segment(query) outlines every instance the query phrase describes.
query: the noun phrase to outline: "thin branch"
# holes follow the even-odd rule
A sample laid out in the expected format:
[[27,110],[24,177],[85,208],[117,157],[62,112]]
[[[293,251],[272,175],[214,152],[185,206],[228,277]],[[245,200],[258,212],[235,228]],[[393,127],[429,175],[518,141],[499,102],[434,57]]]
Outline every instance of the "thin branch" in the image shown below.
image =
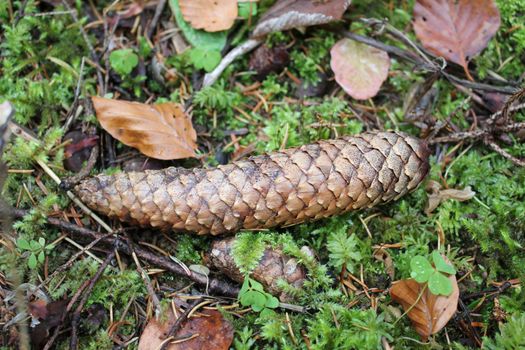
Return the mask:
[[[135,252],[138,257],[152,265],[159,267],[177,275],[188,279],[194,282],[198,285],[205,288],[208,283],[210,293],[236,298],[239,291],[239,287],[235,285],[231,285],[217,278],[210,278],[204,275],[191,271],[189,275],[181,266],[175,263],[168,258],[154,254],[140,247],[135,247]],[[113,246],[116,240],[114,235],[105,235],[83,227],[56,218],[48,217],[47,220],[48,224],[52,225],[88,240],[100,238],[100,242],[106,245]],[[125,242],[119,241],[116,247],[118,251],[127,255],[131,256],[131,251],[129,247]],[[29,212],[25,210],[13,209],[13,215],[16,219],[22,217]]]
[[162,14],[166,4],[167,0],[160,0],[157,5],[154,16],[152,20],[149,25],[148,29],[146,33],[146,37],[149,41]]
[[88,299],[96,283],[99,279],[108,265],[115,256],[116,250],[113,249],[107,256],[103,263],[99,267],[95,275],[91,279],[89,284],[85,290],[83,296],[78,305],[72,317],[72,329],[70,343],[70,349],[76,350],[78,347],[78,326],[80,321],[80,317],[82,310]]
[[202,87],[207,87],[213,85],[218,79],[222,73],[234,60],[256,48],[258,46],[263,42],[263,40],[257,39],[250,39],[245,42],[232,50],[222,58],[222,60],[216,68],[211,72],[205,75]]

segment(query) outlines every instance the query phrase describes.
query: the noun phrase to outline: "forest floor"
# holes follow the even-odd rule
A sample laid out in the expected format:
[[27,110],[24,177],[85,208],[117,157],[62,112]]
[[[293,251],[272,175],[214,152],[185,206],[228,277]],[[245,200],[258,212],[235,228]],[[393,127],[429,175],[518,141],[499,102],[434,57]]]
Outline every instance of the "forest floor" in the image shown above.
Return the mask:
[[[521,0],[495,0],[501,20],[499,28],[477,57],[468,57],[468,68],[434,57],[414,31],[414,5],[425,1],[401,0],[353,0],[340,21],[279,31],[258,38],[259,48],[243,53],[211,81],[209,74],[227,53],[246,42],[274,1],[241,2],[232,28],[211,34],[193,29],[178,12],[184,0],[128,1],[7,0],[0,3],[0,102],[10,101],[15,109],[10,127],[13,132],[3,149],[1,212],[4,226],[0,238],[0,348],[110,349],[115,348],[160,349],[170,341],[180,342],[166,348],[205,349],[525,349],[525,166],[525,119],[519,93],[525,79],[525,2]],[[388,204],[296,226],[239,233],[234,240],[143,228],[87,213],[58,182],[87,172],[91,175],[169,167],[212,167],[249,156],[371,130],[395,130],[427,140],[431,151],[429,176],[414,192]],[[142,152],[115,139],[113,131],[101,124],[101,113],[91,101],[93,96],[152,104],[176,102],[196,133],[196,143],[186,136],[194,157],[174,156],[169,161],[146,157],[147,139],[137,141]],[[331,48],[344,37],[369,44],[389,53],[388,77],[373,96],[355,100],[340,86],[331,67]],[[416,279],[416,298],[392,297],[393,281]],[[290,6],[337,6],[345,1],[279,1]],[[285,278],[290,265],[300,282]],[[222,271],[210,255],[221,253]]]

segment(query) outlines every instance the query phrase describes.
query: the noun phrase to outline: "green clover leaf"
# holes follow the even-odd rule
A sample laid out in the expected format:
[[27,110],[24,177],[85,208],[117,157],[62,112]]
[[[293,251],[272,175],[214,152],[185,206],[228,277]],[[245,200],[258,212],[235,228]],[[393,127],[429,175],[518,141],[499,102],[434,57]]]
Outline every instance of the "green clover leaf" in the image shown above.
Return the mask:
[[453,290],[451,282],[448,277],[437,271],[435,271],[430,277],[428,283],[428,287],[433,295],[442,295],[447,296],[451,294]]
[[432,257],[434,264],[435,267],[438,271],[453,275],[456,274],[456,271],[452,265],[448,264],[442,256],[437,250],[432,253]]
[[119,75],[124,76],[129,75],[134,68],[138,65],[139,60],[138,56],[134,53],[132,49],[120,49],[112,51],[109,57],[110,62],[111,66]]
[[428,281],[431,275],[435,271],[431,265],[426,258],[420,256],[416,256],[411,259],[410,265],[411,267],[411,277],[419,283],[424,283]]

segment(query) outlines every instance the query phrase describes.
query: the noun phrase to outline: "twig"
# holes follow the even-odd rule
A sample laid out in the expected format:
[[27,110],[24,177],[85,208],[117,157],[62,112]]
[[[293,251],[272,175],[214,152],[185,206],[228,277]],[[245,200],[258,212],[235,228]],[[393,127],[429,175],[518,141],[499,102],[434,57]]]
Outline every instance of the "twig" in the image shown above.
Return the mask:
[[89,280],[85,280],[75,293],[71,299],[66,307],[66,311],[62,314],[59,325],[55,329],[53,335],[49,339],[42,350],[48,350],[52,347],[62,328],[62,326],[65,322],[66,319],[74,305],[80,297],[85,289],[89,284]]
[[72,317],[72,327],[70,343],[70,349],[76,350],[78,347],[78,325],[80,320],[80,316],[81,312],[89,297],[92,290],[102,274],[113,258],[115,257],[116,251],[114,248],[107,256],[106,258],[100,266],[95,274],[91,279],[89,284],[85,290],[83,296],[78,305]]
[[162,14],[167,1],[168,0],[160,0],[157,5],[154,16],[152,20],[149,25],[146,35],[146,37],[149,41],[151,38],[151,36]]
[[67,10],[70,11],[70,14],[74,21],[79,27],[82,36],[90,52],[91,57],[96,66],[96,70],[98,82],[101,87],[103,87],[103,79],[100,64],[98,58],[92,45],[81,23],[78,18],[76,11],[74,11],[66,0],[62,0],[62,3]]
[[506,151],[493,141],[487,141],[489,142],[485,142],[490,148],[505,158],[509,160],[515,164],[524,167],[525,165],[525,160],[520,159],[516,157],[515,157]]
[[75,92],[75,94],[73,102],[71,108],[66,117],[66,121],[63,126],[62,129],[65,133],[67,132],[76,115],[76,110],[78,106],[78,104],[80,93],[81,88],[83,81],[84,69],[85,61],[85,57],[82,57],[79,76]]
[[211,72],[205,75],[202,87],[207,87],[213,85],[217,80],[225,69],[237,58],[249,52],[261,44],[263,41],[259,39],[250,39],[245,42],[232,50],[224,56],[218,66]]
[[[151,264],[169,271],[179,276],[187,278],[200,286],[205,287],[209,282],[209,287],[210,293],[231,297],[237,297],[239,290],[238,286],[233,286],[221,280],[214,278],[208,278],[207,276],[191,271],[190,275],[180,266],[169,259],[152,253],[139,247],[135,247],[135,254],[141,259]],[[100,242],[107,245],[114,245],[115,239],[114,235],[105,235],[94,231],[56,218],[48,217],[47,222],[52,225],[88,240],[100,238]],[[120,241],[116,248],[118,251],[131,256],[131,251],[125,243]],[[13,211],[14,218],[19,218],[27,214],[28,211],[17,209]]]
[[155,311],[155,317],[157,320],[160,316],[161,312],[160,302],[154,290],[149,277],[145,271],[142,267],[138,259],[132,242],[128,235],[126,233],[126,241],[131,252],[131,255],[137,267],[137,269],[140,274],[143,281],[146,286],[147,291],[150,297],[154,307]]

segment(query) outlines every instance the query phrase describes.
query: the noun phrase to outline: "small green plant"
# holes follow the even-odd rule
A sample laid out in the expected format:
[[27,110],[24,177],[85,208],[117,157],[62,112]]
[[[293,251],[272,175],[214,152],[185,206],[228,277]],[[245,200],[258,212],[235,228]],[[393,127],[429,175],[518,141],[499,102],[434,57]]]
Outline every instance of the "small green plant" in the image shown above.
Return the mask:
[[485,336],[482,349],[491,350],[502,350],[525,349],[525,337],[522,336],[525,331],[525,313],[513,315],[507,323],[500,326],[500,334],[496,334],[493,340]]
[[237,331],[238,336],[234,339],[234,346],[235,350],[250,350],[255,344],[255,340],[253,336],[253,330],[246,326],[241,330],[243,331]]
[[332,233],[327,242],[327,248],[330,253],[329,255],[330,263],[333,266],[339,271],[344,267],[349,271],[353,272],[355,263],[360,261],[362,257],[357,247],[358,243],[358,239],[354,234],[348,235],[345,228],[336,232]]
[[134,53],[132,49],[119,49],[111,52],[109,59],[112,68],[121,76],[125,76],[129,75],[134,68],[138,65],[139,60],[138,56]]
[[428,260],[428,259],[422,256],[414,256],[411,260],[410,264],[411,268],[411,277],[415,279],[419,283],[428,283],[428,287],[431,293],[437,295],[442,295],[447,296],[451,294],[453,290],[452,284],[447,275],[455,275],[456,271],[452,265],[447,263],[441,254],[437,250],[432,252],[431,257],[432,255],[433,266]]
[[43,237],[39,237],[38,241],[33,240],[29,241],[23,238],[19,238],[17,241],[17,247],[22,251],[28,251],[29,255],[27,262],[29,268],[34,269],[40,264],[44,262],[46,253],[53,249],[55,247],[51,244],[46,245],[46,241]]
[[270,312],[270,309],[274,309],[279,306],[279,302],[277,298],[268,293],[264,291],[262,284],[252,279],[248,276],[245,276],[244,282],[239,293],[238,298],[240,302],[243,306],[250,306],[252,310],[257,312],[261,312],[262,314]]

